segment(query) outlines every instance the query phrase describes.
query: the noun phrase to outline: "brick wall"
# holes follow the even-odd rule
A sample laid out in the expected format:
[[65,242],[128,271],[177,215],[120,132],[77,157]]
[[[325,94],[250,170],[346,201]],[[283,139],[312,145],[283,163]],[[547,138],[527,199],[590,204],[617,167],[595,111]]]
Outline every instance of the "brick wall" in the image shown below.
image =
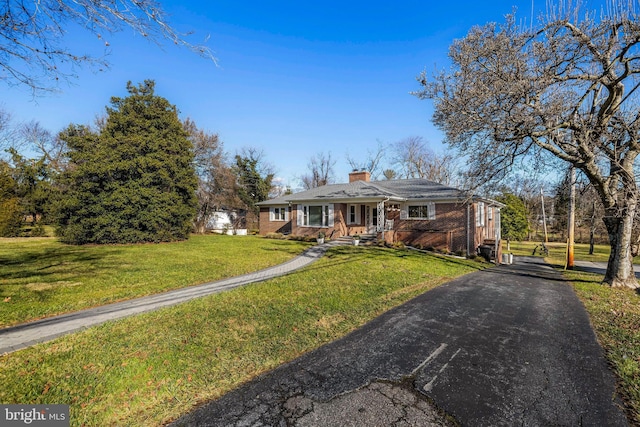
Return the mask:
[[[385,233],[385,240],[390,241],[402,241],[408,244],[419,244],[423,246],[455,252],[461,252],[466,253],[468,247],[471,253],[488,238],[494,238],[495,211],[492,220],[485,219],[485,227],[476,227],[475,212],[478,204],[472,204],[467,216],[467,205],[456,203],[436,203],[436,220],[418,220],[400,219],[400,211],[385,211],[385,219],[394,220],[394,229]],[[271,232],[290,233],[295,235],[316,237],[321,230],[328,237],[335,238],[349,234],[363,233],[365,229],[363,225],[347,225],[347,204],[337,202],[334,206],[334,228],[308,227],[297,227],[297,205],[288,208],[290,221],[270,221],[269,208],[263,206],[260,210],[260,234],[264,235]],[[365,214],[363,205],[361,215],[361,220],[364,225]]]
[[418,220],[400,219],[399,213],[395,212],[391,212],[388,219],[393,219],[396,232],[396,240],[401,240],[409,244],[419,244],[423,246],[430,246],[434,248],[446,250],[453,252],[466,252],[467,248],[467,230],[466,226],[467,214],[467,210],[466,205],[454,203],[436,203],[436,220]]
[[346,211],[347,209],[346,204],[335,203],[333,207],[334,221],[334,225],[332,228],[326,227],[306,227],[308,226],[301,227],[297,225],[297,205],[294,204],[291,210],[291,234],[299,236],[304,236],[317,237],[319,232],[324,232],[327,237],[336,238],[347,234],[346,215]]
[[292,232],[292,223],[291,219],[293,219],[291,208],[288,208],[290,221],[270,221],[270,211],[269,207],[261,207],[259,214],[259,235],[265,235],[269,233],[279,233],[288,234]]

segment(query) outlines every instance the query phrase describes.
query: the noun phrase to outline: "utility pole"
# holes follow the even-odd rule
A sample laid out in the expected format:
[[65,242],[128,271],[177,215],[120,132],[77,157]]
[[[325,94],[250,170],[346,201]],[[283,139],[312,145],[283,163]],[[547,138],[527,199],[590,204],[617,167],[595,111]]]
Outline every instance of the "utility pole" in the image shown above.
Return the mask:
[[544,201],[543,189],[541,187],[541,200],[542,208],[543,222],[544,232],[545,244],[549,243],[548,242],[547,228]]
[[569,184],[570,184],[569,204],[567,226],[568,224],[567,243],[567,248],[565,270],[572,270],[574,267],[574,241],[575,219],[575,209],[576,187],[575,188],[576,174],[575,168],[572,164],[570,168]]

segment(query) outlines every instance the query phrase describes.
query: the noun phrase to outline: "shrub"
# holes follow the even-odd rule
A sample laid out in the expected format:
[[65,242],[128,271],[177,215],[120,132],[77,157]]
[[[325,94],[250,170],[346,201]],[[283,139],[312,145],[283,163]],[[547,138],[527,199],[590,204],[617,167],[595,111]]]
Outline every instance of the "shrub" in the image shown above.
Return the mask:
[[30,230],[29,235],[31,237],[42,237],[46,236],[46,231],[44,227],[40,224],[38,223]]
[[0,237],[15,237],[20,235],[22,223],[22,214],[19,199],[14,197],[0,201]]

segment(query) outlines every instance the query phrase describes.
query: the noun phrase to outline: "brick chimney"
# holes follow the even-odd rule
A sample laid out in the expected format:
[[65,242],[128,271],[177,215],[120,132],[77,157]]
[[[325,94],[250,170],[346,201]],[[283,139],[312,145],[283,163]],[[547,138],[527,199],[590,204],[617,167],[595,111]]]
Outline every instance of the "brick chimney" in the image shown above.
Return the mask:
[[354,171],[349,174],[349,182],[362,181],[369,182],[370,180],[370,173],[367,171]]

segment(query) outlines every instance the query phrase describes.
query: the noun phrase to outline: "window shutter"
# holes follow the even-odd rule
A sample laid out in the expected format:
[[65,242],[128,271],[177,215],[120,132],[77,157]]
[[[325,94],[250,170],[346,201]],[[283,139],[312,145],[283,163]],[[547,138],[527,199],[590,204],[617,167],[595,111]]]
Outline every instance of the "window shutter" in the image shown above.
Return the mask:
[[436,218],[435,203],[430,203],[426,206],[428,206],[428,219],[431,220],[435,220]]
[[400,213],[400,219],[406,220],[407,218],[408,220],[408,210],[407,205],[403,205],[401,208]]
[[289,216],[290,218],[289,208],[283,208],[284,210],[284,219],[285,221],[289,221],[290,220]]
[[275,208],[271,207],[269,209],[269,219],[270,221],[274,221],[275,219]]
[[333,227],[334,225],[334,205],[332,204],[330,204],[327,206],[328,210],[328,227]]
[[297,225],[299,226],[303,226],[303,214],[302,205],[298,204],[297,207]]

